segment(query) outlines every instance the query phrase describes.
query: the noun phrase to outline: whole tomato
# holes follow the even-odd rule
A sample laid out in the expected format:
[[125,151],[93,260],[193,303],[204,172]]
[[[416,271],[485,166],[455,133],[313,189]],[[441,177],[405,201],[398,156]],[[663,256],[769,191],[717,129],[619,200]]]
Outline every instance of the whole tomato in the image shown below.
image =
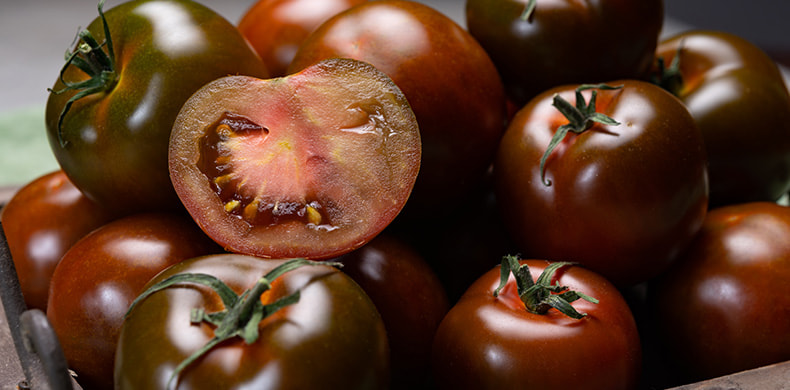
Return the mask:
[[110,221],[114,217],[85,196],[71,183],[62,170],[58,170],[39,177],[19,189],[0,211],[0,218],[27,307],[46,310],[51,276],[56,266],[66,251],[83,236]]
[[525,256],[577,262],[601,274],[620,287],[637,284],[657,275],[666,268],[691,240],[701,225],[707,209],[708,190],[705,149],[701,134],[689,112],[679,100],[664,90],[650,83],[633,80],[614,81],[608,86],[564,86],[555,88],[538,96],[516,114],[503,139],[494,166],[497,201],[509,232]]
[[47,316],[58,337],[70,369],[77,373],[80,384],[86,389],[112,389],[113,364],[118,337],[126,310],[148,281],[168,266],[195,256],[221,252],[221,248],[212,241],[187,217],[179,215],[159,214],[140,214],[115,220],[95,230],[81,239],[67,251],[53,272],[47,311]]
[[195,258],[173,266],[152,280],[147,290],[130,309],[122,328],[115,364],[115,390],[158,389],[386,389],[389,379],[389,352],[384,325],[374,305],[363,291],[352,279],[335,268],[319,263],[304,264],[305,260],[268,260],[237,254],[227,254]]
[[520,107],[540,92],[559,85],[592,82],[606,82],[610,80],[643,77],[649,72],[663,23],[664,11],[662,0],[623,1],[619,0],[584,1],[552,0],[466,0],[466,14],[467,29],[487,51],[499,70],[511,99]]
[[655,280],[648,284],[649,310],[654,315],[652,323],[665,354],[665,361],[669,369],[680,374],[681,380],[687,383],[790,360],[790,297],[787,293],[787,283],[790,278],[790,208],[769,202],[753,202],[711,209],[701,230],[689,248],[671,268]]
[[641,345],[634,318],[626,302],[615,286],[601,276],[582,267],[539,260],[520,260],[508,255],[501,265],[482,275],[467,291],[441,322],[433,344],[433,365],[436,382],[440,389],[607,389],[635,389],[638,384],[641,370]]
[[376,306],[383,319],[389,342],[391,353],[391,375],[394,388],[412,388],[427,384],[430,372],[431,343],[437,328],[442,319],[449,309],[449,302],[443,286],[438,278],[422,256],[404,240],[389,233],[385,233],[378,236],[366,245],[335,260],[343,265],[342,270],[361,286]]
[[723,32],[691,30],[669,38],[659,44],[656,55],[659,60],[654,81],[680,98],[686,105],[698,124],[705,141],[709,163],[711,207],[755,201],[776,201],[790,190],[790,96],[782,74],[773,60],[755,45],[737,36]]
[[505,126],[506,108],[503,86],[496,69],[485,51],[469,33],[447,16],[425,4],[400,0],[370,1],[353,7],[329,19],[308,37],[298,51],[290,67],[291,71],[299,70],[320,60],[333,57],[346,57],[368,62],[388,75],[404,93],[418,121],[422,143],[422,162],[419,177],[403,215],[422,217],[427,214],[445,215],[455,209],[466,195],[484,179]]
[[271,76],[284,76],[299,47],[311,32],[330,17],[357,4],[360,4],[368,0],[258,0],[245,12],[238,24],[238,28],[241,33],[250,43],[266,65]]
[[72,182],[94,201],[116,212],[127,214],[144,211],[171,211],[181,207],[169,178],[167,155],[170,132],[177,114],[188,97],[205,84],[217,78],[231,74],[247,74],[260,77],[268,75],[262,62],[232,24],[210,9],[190,0],[150,0],[125,2],[103,13],[103,0],[99,4],[100,15],[80,35],[80,40],[51,90],[46,108],[46,125],[49,142],[58,162]]

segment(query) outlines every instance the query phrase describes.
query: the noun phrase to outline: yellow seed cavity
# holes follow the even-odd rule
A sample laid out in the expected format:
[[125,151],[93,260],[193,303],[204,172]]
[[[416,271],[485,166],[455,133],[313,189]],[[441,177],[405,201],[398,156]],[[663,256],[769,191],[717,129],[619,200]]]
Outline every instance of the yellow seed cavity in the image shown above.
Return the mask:
[[258,211],[258,207],[260,202],[257,198],[251,202],[251,203],[244,207],[243,214],[243,218],[248,221],[252,221],[257,215]]
[[241,204],[242,203],[238,200],[232,200],[224,204],[225,211],[229,213],[238,208]]
[[313,207],[308,205],[307,207],[306,205],[306,217],[309,224],[320,225],[322,221],[322,217],[318,210],[317,209]]
[[213,182],[217,185],[221,187],[223,187],[229,183],[231,182],[232,178],[233,177],[229,174],[220,176],[214,178]]
[[230,126],[226,124],[219,124],[216,129],[216,133],[222,138],[228,138],[233,135],[233,132]]

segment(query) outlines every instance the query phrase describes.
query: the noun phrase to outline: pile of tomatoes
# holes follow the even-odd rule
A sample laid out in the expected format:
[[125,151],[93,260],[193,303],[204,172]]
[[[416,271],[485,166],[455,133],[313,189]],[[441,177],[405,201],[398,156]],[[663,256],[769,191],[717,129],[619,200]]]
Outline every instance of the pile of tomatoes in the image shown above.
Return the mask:
[[78,382],[86,389],[351,388],[551,388],[630,389],[667,386],[714,377],[790,359],[790,290],[790,210],[778,202],[790,189],[790,95],[777,65],[750,42],[722,32],[692,31],[660,41],[664,10],[662,0],[578,2],[527,0],[466,0],[466,29],[428,5],[404,0],[257,0],[236,26],[205,6],[190,0],[131,0],[105,11],[101,0],[97,18],[81,33],[51,91],[46,109],[46,125],[51,147],[62,169],[27,183],[2,210],[2,224],[28,307],[46,311]]

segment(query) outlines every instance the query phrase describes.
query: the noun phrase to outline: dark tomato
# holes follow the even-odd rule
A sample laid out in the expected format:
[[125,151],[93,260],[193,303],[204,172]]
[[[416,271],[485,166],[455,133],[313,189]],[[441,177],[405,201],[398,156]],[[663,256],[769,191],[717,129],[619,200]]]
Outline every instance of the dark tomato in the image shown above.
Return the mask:
[[[268,304],[299,291],[299,301],[272,313],[257,324],[258,339],[248,345],[241,337],[226,340],[186,367],[177,377],[179,390],[200,389],[385,389],[389,381],[388,348],[385,328],[374,305],[363,291],[351,278],[334,268],[323,265],[297,268],[271,281],[271,288],[258,298],[261,303]],[[215,327],[203,322],[193,322],[191,312],[199,308],[210,314],[227,308],[216,292],[204,286],[181,283],[149,295],[132,309],[123,326],[119,342],[115,372],[116,390],[164,389],[177,366],[216,336]],[[151,285],[175,274],[196,273],[211,275],[218,278],[237,294],[249,289],[267,273],[284,262],[280,260],[268,260],[235,254],[194,258],[172,267],[152,280]]]
[[[496,267],[483,275],[472,285],[445,317],[439,327],[433,345],[433,364],[436,381],[440,389],[607,389],[636,389],[641,371],[641,347],[635,321],[627,304],[615,286],[600,275],[578,266],[566,266],[559,269],[549,281],[597,299],[598,304],[579,299],[571,303],[574,309],[587,315],[580,319],[571,318],[553,308],[540,315],[529,311],[521,300],[515,278],[511,274],[503,289],[494,297],[494,292],[500,284],[500,268]],[[538,260],[520,260],[520,264],[527,265],[534,281],[550,262]]]
[[728,33],[708,31],[689,31],[667,39],[659,44],[656,56],[662,59],[665,69],[677,60],[677,68],[665,71],[663,85],[685,103],[701,129],[706,145],[709,162],[711,207],[757,201],[775,201],[790,190],[790,96],[782,74],[772,59],[752,43]]
[[241,76],[223,78],[209,84],[187,101],[174,126],[170,150],[170,167],[173,185],[187,209],[206,233],[230,251],[271,258],[303,257],[317,259],[336,257],[361,246],[385,228],[401,211],[414,185],[420,164],[420,136],[414,115],[401,91],[385,75],[368,64],[350,59],[331,59],[284,78],[264,80]]
[[243,15],[238,25],[238,29],[250,43],[267,66],[271,76],[284,76],[299,47],[311,32],[330,17],[354,5],[363,3],[368,0],[258,0]]
[[411,388],[426,384],[429,376],[431,345],[436,329],[449,308],[448,300],[442,284],[420,254],[403,240],[385,232],[361,248],[337,259],[343,265],[342,270],[358,283],[373,301],[382,317],[387,332],[391,353],[391,364],[393,387],[400,388]]
[[79,383],[86,389],[112,389],[113,364],[118,337],[126,310],[148,281],[168,266],[192,257],[222,251],[188,217],[163,214],[141,214],[116,220],[95,230],[76,243],[65,254],[53,273],[47,315],[59,339],[70,368],[77,373]]
[[664,348],[667,363],[671,370],[680,373],[684,382],[711,378],[784,361],[790,360],[790,297],[787,293],[787,283],[790,278],[790,208],[767,202],[755,202],[717,208],[710,211],[700,232],[690,247],[671,269],[649,284],[650,312],[654,314],[654,327],[658,330],[659,342]]
[[[91,75],[78,68],[79,60],[69,62],[52,89],[46,108],[46,125],[50,144],[57,160],[72,182],[94,201],[118,212],[129,214],[142,211],[170,211],[181,207],[169,179],[167,156],[169,136],[175,118],[186,99],[199,88],[216,78],[232,74],[245,74],[260,77],[268,75],[262,62],[233,25],[213,11],[195,2],[187,0],[149,0],[124,2],[105,13],[112,45],[105,35],[101,17],[94,20],[87,29],[96,41],[91,53],[83,56],[92,60]],[[89,80],[92,75],[95,85],[64,91],[64,81],[71,84]],[[70,99],[83,92],[96,92],[75,101],[68,109]],[[78,42],[83,50],[87,44],[83,39]],[[114,57],[106,53],[109,47],[113,48]]]
[[110,221],[112,216],[86,197],[73,185],[62,171],[54,171],[35,179],[18,190],[3,208],[0,218],[27,307],[46,311],[50,280],[56,266],[66,251],[81,238],[93,230]]
[[[570,130],[549,154],[548,146],[560,127],[570,123],[554,105],[556,95],[576,106],[575,87],[558,87],[536,97],[517,114],[504,136],[494,167],[497,201],[510,234],[525,256],[580,263],[608,278],[618,286],[637,284],[657,275],[666,268],[691,240],[701,225],[707,209],[708,190],[705,151],[701,134],[690,114],[679,100],[661,88],[642,81],[616,81],[609,84],[623,88],[611,90],[597,90],[597,112],[618,121],[620,125],[593,123],[580,134]],[[591,90],[581,93],[586,102],[591,100]],[[541,161],[545,154],[545,166],[541,170]]]
[[620,0],[582,1],[553,1],[535,0],[535,7],[525,20],[523,16],[529,0],[466,0],[466,20],[469,31],[487,51],[498,68],[510,96],[521,106],[537,94],[559,85],[644,77],[650,69],[664,18],[663,0],[624,1]]
[[417,2],[394,0],[368,2],[351,8],[331,18],[308,37],[293,60],[291,70],[301,69],[320,60],[333,57],[348,57],[368,62],[391,77],[404,93],[418,120],[423,144],[423,159],[420,174],[405,214],[420,217],[426,214],[446,213],[458,206],[462,198],[484,178],[504,129],[506,110],[503,86],[493,63],[474,38],[452,20],[433,8]]

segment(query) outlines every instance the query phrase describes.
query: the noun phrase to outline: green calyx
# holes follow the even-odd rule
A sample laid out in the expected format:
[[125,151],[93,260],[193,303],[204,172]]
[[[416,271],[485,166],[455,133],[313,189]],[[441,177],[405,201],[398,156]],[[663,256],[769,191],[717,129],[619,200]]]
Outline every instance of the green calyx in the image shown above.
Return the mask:
[[286,261],[264,275],[253,287],[238,295],[220,279],[208,274],[192,273],[176,274],[152,286],[134,300],[126,314],[127,317],[138,303],[155,293],[175,285],[189,283],[202,285],[210,288],[216,292],[225,306],[225,310],[208,314],[203,308],[192,308],[190,322],[194,324],[207,323],[214,327],[214,337],[177,366],[168,381],[167,388],[174,389],[181,372],[220,343],[233,338],[240,338],[247,344],[252,344],[259,339],[259,325],[261,321],[284,307],[297,303],[301,297],[298,290],[292,294],[265,305],[261,301],[262,294],[271,289],[271,284],[275,279],[288,272],[304,266],[323,265],[341,267],[342,263],[313,261],[299,258]]
[[676,96],[679,96],[682,89],[684,81],[680,69],[680,60],[683,44],[682,40],[678,46],[676,54],[668,66],[667,65],[664,57],[658,57],[656,60],[656,70],[651,76],[651,81],[652,83],[661,87]]
[[[594,85],[586,84],[582,84],[575,90],[576,98],[576,102],[575,106],[564,99],[557,94],[554,95],[552,105],[558,109],[570,122],[559,127],[551,139],[547,149],[541,157],[540,164],[541,181],[547,186],[551,186],[551,181],[545,180],[545,165],[549,156],[555,148],[559,145],[569,132],[580,134],[592,127],[595,123],[599,123],[609,125],[619,125],[620,123],[606,115],[596,112],[596,108],[597,90],[611,90],[623,88],[620,86],[609,86],[605,84],[598,84]],[[585,101],[581,91],[592,89],[592,94],[589,102]]]
[[[57,134],[60,145],[64,147],[68,144],[63,135],[62,126],[64,119],[74,102],[87,96],[111,90],[116,85],[118,77],[116,70],[114,50],[107,22],[103,12],[104,0],[100,0],[98,4],[98,12],[103,24],[104,34],[106,38],[105,43],[99,43],[88,30],[81,31],[78,35],[78,43],[75,49],[66,53],[66,63],[60,72],[59,79],[65,87],[56,91],[50,88],[49,93],[59,94],[69,91],[76,91],[75,95],[68,100],[60,114],[57,126]],[[72,64],[90,77],[80,82],[69,82],[64,79],[64,73]]]
[[597,304],[598,300],[580,292],[569,290],[568,286],[560,286],[558,281],[555,285],[551,283],[557,270],[565,266],[574,265],[567,262],[555,262],[548,265],[534,282],[528,266],[520,264],[517,256],[505,256],[502,260],[500,271],[500,283],[493,295],[497,297],[508,281],[510,274],[514,275],[517,285],[519,297],[529,312],[542,315],[547,313],[549,309],[553,308],[570,317],[576,319],[582,319],[587,314],[578,312],[570,303],[576,300],[581,299]]

